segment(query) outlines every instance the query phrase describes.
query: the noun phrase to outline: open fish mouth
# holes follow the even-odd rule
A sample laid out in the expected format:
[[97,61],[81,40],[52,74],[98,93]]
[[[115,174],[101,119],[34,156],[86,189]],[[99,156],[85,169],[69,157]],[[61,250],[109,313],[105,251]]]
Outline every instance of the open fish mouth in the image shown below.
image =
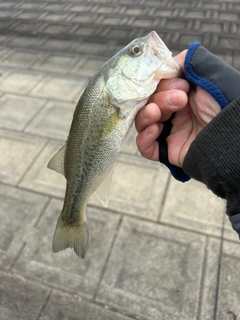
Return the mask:
[[159,58],[160,64],[159,68],[157,69],[155,73],[154,80],[158,80],[162,78],[163,78],[163,74],[170,74],[166,77],[180,76],[180,67],[177,62],[173,59],[172,54],[164,43],[155,31],[151,31],[147,36],[150,45],[156,57]]

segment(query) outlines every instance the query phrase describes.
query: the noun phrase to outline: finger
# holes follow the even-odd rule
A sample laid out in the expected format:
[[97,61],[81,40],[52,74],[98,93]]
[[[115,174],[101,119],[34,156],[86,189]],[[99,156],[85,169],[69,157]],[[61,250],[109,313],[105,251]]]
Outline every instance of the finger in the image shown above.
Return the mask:
[[149,103],[151,104],[148,104],[139,111],[136,117],[135,122],[135,126],[137,131],[140,132],[144,130],[145,128],[154,123],[159,121],[161,117],[161,112],[158,106],[154,103]]
[[180,66],[182,71],[184,71],[184,63],[187,52],[187,50],[182,51],[181,53],[174,57],[174,59]]
[[137,135],[136,141],[139,151],[143,157],[147,158],[147,159],[156,161],[159,160],[159,146],[157,141],[156,140],[162,131],[163,125],[162,123],[154,123],[146,128]]
[[190,89],[190,85],[189,85],[188,81],[185,80],[180,78],[176,78],[174,79],[162,79],[159,83],[155,92],[155,93],[167,90],[175,90],[173,89],[181,90],[187,93],[188,93]]
[[173,113],[180,110],[185,107],[188,101],[188,97],[186,93],[184,91],[178,90],[167,90],[155,94],[150,98],[149,102],[153,103],[159,106],[160,109],[162,113]]

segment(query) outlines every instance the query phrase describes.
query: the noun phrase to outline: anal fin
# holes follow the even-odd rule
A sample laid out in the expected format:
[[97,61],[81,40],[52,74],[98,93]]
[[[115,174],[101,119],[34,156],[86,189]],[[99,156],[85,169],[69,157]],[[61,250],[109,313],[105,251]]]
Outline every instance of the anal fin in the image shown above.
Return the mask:
[[96,190],[96,194],[99,200],[102,204],[103,206],[107,207],[109,202],[111,192],[112,182],[113,169],[112,168],[106,177]]

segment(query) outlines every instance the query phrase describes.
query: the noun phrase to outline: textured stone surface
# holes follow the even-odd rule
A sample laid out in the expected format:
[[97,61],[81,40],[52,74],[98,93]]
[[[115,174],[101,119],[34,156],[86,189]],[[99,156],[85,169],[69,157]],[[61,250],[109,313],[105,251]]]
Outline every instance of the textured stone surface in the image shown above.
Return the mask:
[[71,248],[58,253],[53,253],[51,249],[53,236],[57,220],[62,208],[62,201],[52,200],[36,229],[32,237],[25,247],[15,266],[16,271],[35,279],[38,279],[47,284],[85,296],[92,298],[97,289],[101,274],[115,234],[120,216],[107,213],[98,209],[88,208],[87,213],[90,236],[90,243],[88,252],[84,260],[78,257]]
[[29,239],[34,231],[34,225],[40,216],[48,198],[29,192],[24,191],[17,188],[6,186],[0,184],[0,200],[1,204],[0,209],[0,218],[1,222],[0,227],[0,264],[2,268],[10,268],[10,267],[22,247]]
[[66,319],[77,320],[110,320],[129,320],[129,318],[125,316],[107,309],[108,308],[102,308],[91,303],[86,302],[82,300],[80,296],[76,294],[65,294],[55,291],[54,291],[45,309],[40,318],[40,320],[53,320],[51,319],[60,320]]
[[[31,91],[31,95],[32,95],[44,98],[48,98],[62,101],[71,102],[76,102],[79,98],[88,81],[87,79],[81,78],[80,79],[72,78],[67,79],[66,77],[52,75],[44,79],[35,89]],[[1,91],[1,85],[0,88]]]
[[5,128],[22,131],[35,116],[46,103],[46,100],[26,97],[16,95],[8,94],[4,94],[0,99],[0,127]]
[[32,166],[23,179],[20,184],[21,187],[25,188],[46,194],[48,194],[59,197],[63,197],[65,193],[65,189],[66,181],[64,177],[58,173],[54,171],[47,168],[47,165],[49,161],[60,148],[62,147],[63,143],[57,142],[49,142],[38,157]]
[[0,91],[7,92],[26,94],[28,94],[42,79],[44,75],[40,73],[36,73],[24,71],[17,71],[3,72],[3,74],[0,78]]
[[166,223],[177,226],[180,226],[189,229],[202,232],[220,237],[223,218],[223,215],[225,211],[225,201],[219,198],[206,188],[206,186],[196,181],[192,180],[184,184],[181,184],[173,178],[171,178],[169,187],[160,221]]
[[18,133],[16,133],[0,130],[0,155],[1,153],[0,162],[0,181],[3,182],[15,185],[18,183],[35,159],[45,144],[45,140],[34,137],[29,136]]
[[107,304],[111,300],[111,306],[123,308],[125,310],[131,310],[132,314],[139,314],[144,318],[156,320],[161,319],[196,319],[198,306],[199,292],[202,268],[202,263],[204,243],[204,238],[198,235],[158,225],[137,221],[133,219],[126,218],[124,220],[114,246],[112,254],[98,292],[97,300]]
[[75,108],[75,104],[71,104],[56,102],[49,102],[35,118],[26,129],[27,132],[31,132],[42,136],[60,140],[67,140],[68,134],[72,120],[73,114]]
[[34,320],[37,319],[43,307],[48,295],[50,290],[48,288],[37,285],[21,276],[16,274],[9,274],[0,272],[0,281],[1,285],[0,290],[0,308],[1,320],[19,319],[20,320],[30,319]]
[[13,68],[11,67],[17,68],[17,67],[21,68],[26,67],[26,68],[30,67],[39,60],[40,60],[41,56],[41,54],[31,53],[27,53],[23,51],[18,50],[18,51],[9,52],[7,56],[3,59],[0,61],[0,64],[6,67],[7,66]]
[[[207,320],[218,319],[216,316],[216,302],[218,298],[218,279],[219,266],[221,251],[221,245],[220,241],[212,238],[208,239],[208,237],[205,244],[205,253],[203,261],[203,267],[202,286],[201,291],[202,289],[202,295],[200,299],[199,319]],[[226,319],[228,319],[226,314]]]
[[217,319],[224,320],[228,318],[237,319],[240,312],[240,307],[238,302],[240,293],[238,282],[238,271],[240,267],[240,245],[225,241],[223,245],[223,252],[221,260],[221,267],[220,271],[221,273],[219,286],[220,286],[218,298],[218,302]]
[[76,56],[75,58],[72,56],[59,56],[51,55],[39,62],[34,65],[34,68],[41,70],[50,72],[63,73],[67,73],[71,71],[78,62],[79,60]]

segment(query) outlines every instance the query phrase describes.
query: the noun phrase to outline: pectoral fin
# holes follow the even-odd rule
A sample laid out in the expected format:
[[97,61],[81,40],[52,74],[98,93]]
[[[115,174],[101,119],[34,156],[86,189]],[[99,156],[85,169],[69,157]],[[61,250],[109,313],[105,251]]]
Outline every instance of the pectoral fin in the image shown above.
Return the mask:
[[111,169],[107,176],[99,186],[96,191],[96,194],[99,200],[102,204],[103,206],[107,207],[109,202],[111,191],[112,181],[113,169]]
[[64,162],[66,149],[66,144],[52,157],[47,166],[48,168],[53,170],[65,176],[64,166]]

